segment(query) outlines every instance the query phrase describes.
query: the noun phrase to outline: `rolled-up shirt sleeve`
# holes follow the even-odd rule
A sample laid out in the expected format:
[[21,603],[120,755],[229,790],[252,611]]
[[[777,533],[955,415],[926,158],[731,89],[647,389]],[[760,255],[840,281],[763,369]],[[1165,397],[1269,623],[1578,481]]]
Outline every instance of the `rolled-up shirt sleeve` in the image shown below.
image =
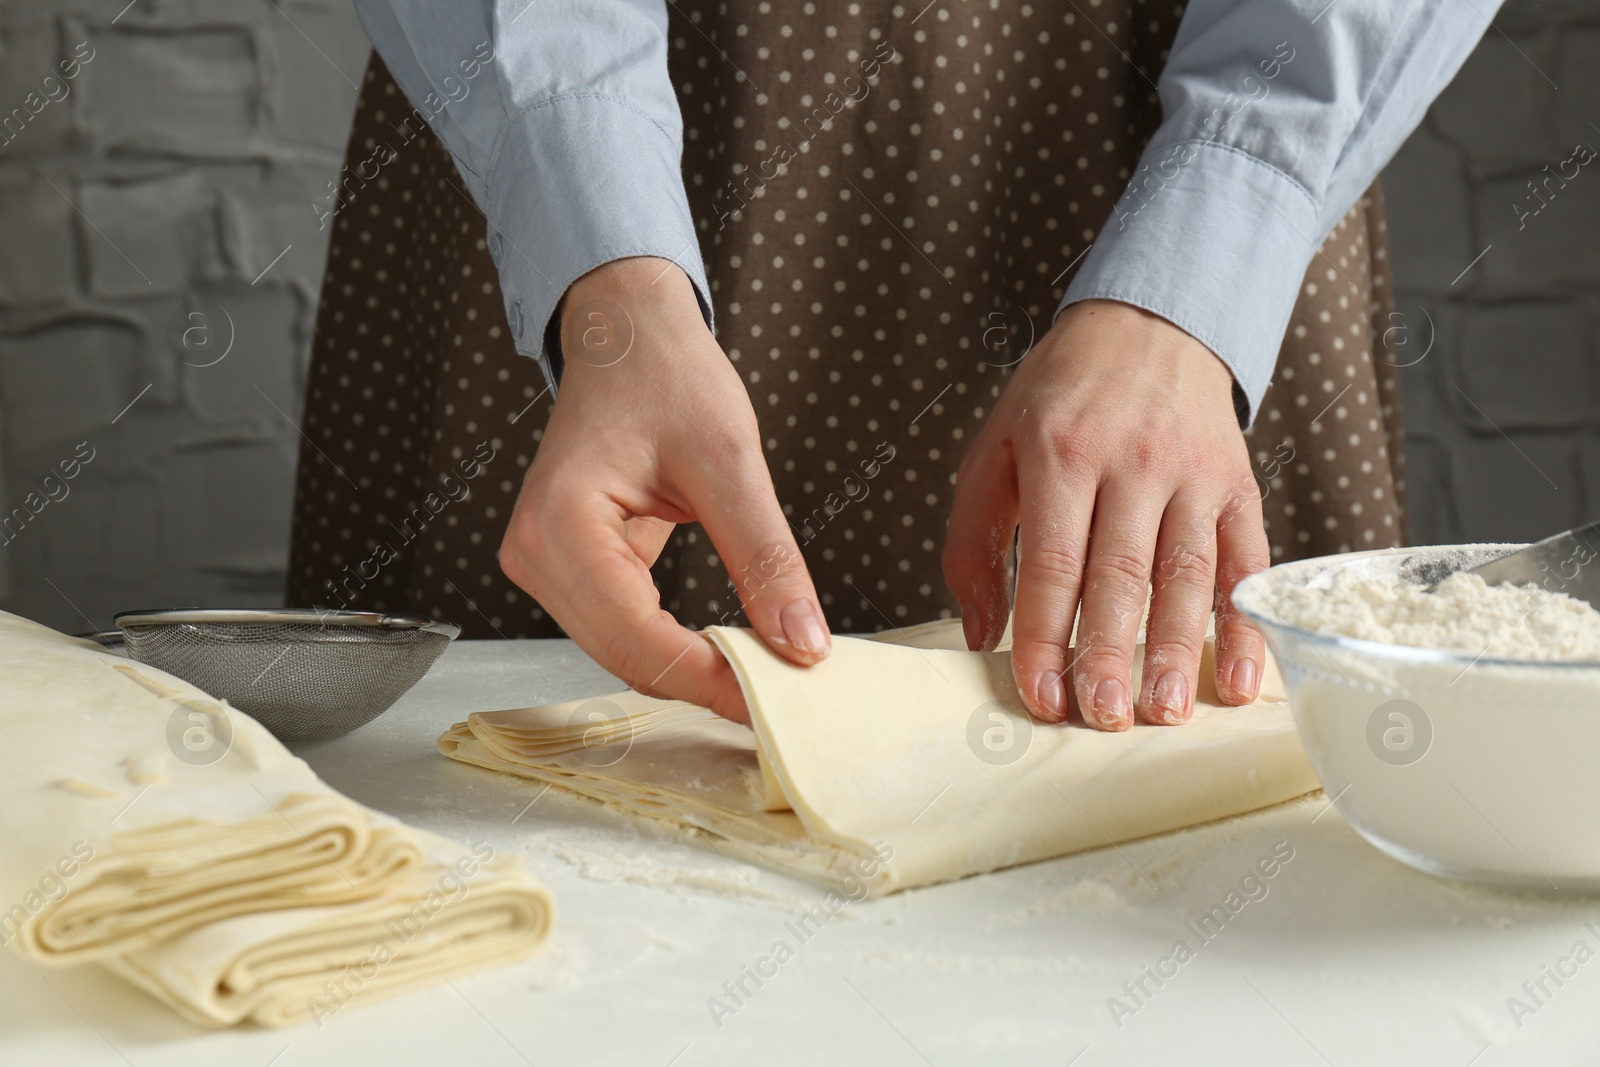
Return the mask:
[[1395,152],[1466,58],[1500,4],[1495,0],[1191,0],[1158,83],[1164,120],[1058,307],[1097,297],[1130,303],[1168,319],[1212,350],[1232,370],[1241,425],[1249,426],[1270,382],[1284,333],[1306,271],[1321,243]]
[[487,241],[498,270],[510,331],[518,352],[537,358],[553,387],[561,372],[554,312],[571,283],[599,265],[635,255],[674,260],[690,278],[709,324],[709,290],[681,173],[682,123],[667,66],[665,0],[355,0],[360,19],[398,86],[451,153],[468,191],[487,220]]

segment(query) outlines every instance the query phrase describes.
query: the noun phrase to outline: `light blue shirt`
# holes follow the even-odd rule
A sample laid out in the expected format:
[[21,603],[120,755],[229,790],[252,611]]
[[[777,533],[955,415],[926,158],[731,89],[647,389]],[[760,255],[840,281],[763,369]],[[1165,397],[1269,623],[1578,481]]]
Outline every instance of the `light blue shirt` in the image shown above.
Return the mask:
[[[1200,340],[1230,368],[1252,418],[1270,381],[1283,335],[1309,262],[1321,243],[1400,145],[1485,31],[1501,0],[1190,0],[1158,84],[1164,119],[1066,293],[1060,307],[1092,297],[1124,301],[1160,315]],[[667,65],[666,0],[355,0],[359,16],[397,83],[446,145],[484,215],[517,350],[538,360],[553,385],[558,372],[543,341],[553,312],[572,281],[605,262],[640,254],[674,260],[689,275],[710,322],[709,288],[681,172],[682,124]]]

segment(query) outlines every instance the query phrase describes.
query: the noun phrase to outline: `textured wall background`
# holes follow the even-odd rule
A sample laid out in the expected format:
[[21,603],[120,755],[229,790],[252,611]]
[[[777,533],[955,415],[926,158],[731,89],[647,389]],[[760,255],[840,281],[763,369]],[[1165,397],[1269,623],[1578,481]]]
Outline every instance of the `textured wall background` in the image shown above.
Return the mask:
[[[105,626],[116,609],[181,604],[268,606],[281,601],[299,403],[326,240],[313,209],[336,174],[368,44],[346,0],[137,0],[121,11],[101,0],[0,1],[0,503],[7,513],[55,474],[51,499],[25,527],[0,534],[0,606],[71,631]],[[1563,528],[1600,509],[1600,402],[1594,361],[1600,294],[1600,167],[1584,166],[1520,224],[1512,203],[1537,206],[1525,183],[1560,168],[1580,140],[1600,148],[1600,3],[1515,0],[1387,173],[1394,272],[1401,305],[1389,357],[1404,365],[1416,540],[1524,539]],[[76,55],[90,57],[59,101],[42,81]],[[191,325],[187,350],[172,338]],[[232,336],[227,359],[208,364]]]
[[[117,14],[124,0],[0,2],[0,120],[0,220],[0,502],[7,513],[80,451],[95,457],[25,527],[0,534],[0,607],[70,630],[105,627],[116,609],[176,604],[268,606],[281,602],[293,465],[299,438],[288,418],[297,416],[326,241],[312,208],[339,167],[368,44],[347,0],[138,0]],[[170,325],[197,305],[221,321],[193,320],[188,353],[169,342]],[[61,83],[59,62],[76,54],[91,56],[73,80]],[[202,367],[222,351],[231,332],[233,348],[222,362]]]
[[[1385,173],[1398,312],[1390,359],[1406,367],[1403,375],[1414,541],[1530,540],[1600,516],[1600,401],[1596,379],[1596,314],[1600,307],[1600,158],[1586,165],[1569,162],[1578,143],[1600,151],[1600,2],[1510,0],[1465,67]],[[1539,200],[1527,184],[1539,180]]]

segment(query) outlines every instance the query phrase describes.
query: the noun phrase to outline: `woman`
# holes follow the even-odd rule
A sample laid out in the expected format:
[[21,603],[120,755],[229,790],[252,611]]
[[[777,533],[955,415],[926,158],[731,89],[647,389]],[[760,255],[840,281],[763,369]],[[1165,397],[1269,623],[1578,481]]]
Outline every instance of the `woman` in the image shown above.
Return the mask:
[[[357,0],[378,52],[366,76],[339,195],[318,210],[334,228],[307,403],[291,562],[291,602],[463,616],[470,634],[569,637],[632,686],[744,715],[729,668],[689,627],[744,618],[780,656],[808,665],[827,655],[828,629],[873,630],[960,611],[970,647],[994,647],[1011,608],[1008,550],[1016,537],[1013,668],[1021,700],[1042,720],[1060,721],[1074,708],[1101,730],[1189,719],[1208,613],[1216,606],[1216,690],[1230,704],[1255,698],[1265,649],[1227,595],[1271,558],[1399,544],[1404,535],[1399,396],[1379,343],[1389,307],[1377,173],[1469,51],[1485,15],[1415,0],[1195,0],[1185,9],[1125,0],[1002,8],[947,0],[878,12],[837,0],[778,11],[769,3]],[[1135,640],[1148,596],[1149,634],[1139,692],[1130,686]]]

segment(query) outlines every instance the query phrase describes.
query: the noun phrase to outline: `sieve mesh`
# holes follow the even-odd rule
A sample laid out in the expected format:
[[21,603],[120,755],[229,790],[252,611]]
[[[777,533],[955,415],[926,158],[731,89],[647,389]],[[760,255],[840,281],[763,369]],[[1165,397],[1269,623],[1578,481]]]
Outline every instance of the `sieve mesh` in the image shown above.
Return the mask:
[[418,627],[394,628],[329,622],[330,615],[309,615],[307,621],[143,621],[160,618],[162,613],[140,613],[139,619],[118,619],[130,657],[178,676],[258,720],[282,741],[301,741],[333,737],[357,728],[379,715],[417,682],[450,643],[451,634]]

